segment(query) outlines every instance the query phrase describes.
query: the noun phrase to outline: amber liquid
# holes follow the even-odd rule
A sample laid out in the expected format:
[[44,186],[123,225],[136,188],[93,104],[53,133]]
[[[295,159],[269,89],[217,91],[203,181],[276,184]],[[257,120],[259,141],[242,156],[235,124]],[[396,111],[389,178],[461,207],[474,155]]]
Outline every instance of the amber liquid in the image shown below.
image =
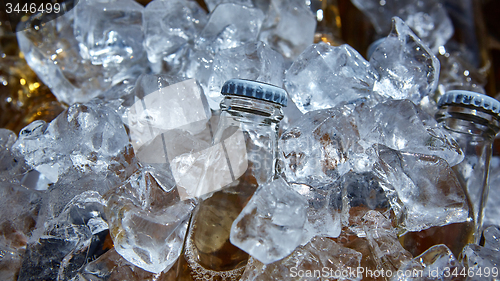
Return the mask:
[[201,202],[193,215],[190,228],[187,236],[183,255],[179,259],[178,280],[239,280],[246,266],[249,256],[248,254],[235,246],[229,241],[231,226],[232,224],[246,204],[256,189],[257,185],[255,179],[248,181],[243,177],[236,186],[225,189],[215,193],[209,198]]
[[432,246],[439,244],[445,244],[457,258],[461,252],[463,247],[469,243],[473,243],[474,239],[473,235],[475,227],[473,221],[466,221],[468,222],[457,223],[441,226],[434,227],[418,232],[410,232],[402,235],[399,239],[404,248],[410,252],[414,257],[419,255]]

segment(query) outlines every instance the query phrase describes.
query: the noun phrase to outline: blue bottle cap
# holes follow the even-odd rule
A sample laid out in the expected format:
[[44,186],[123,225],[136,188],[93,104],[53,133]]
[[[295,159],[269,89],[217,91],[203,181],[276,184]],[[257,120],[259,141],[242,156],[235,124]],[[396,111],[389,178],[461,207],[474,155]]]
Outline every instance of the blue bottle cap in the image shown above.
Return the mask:
[[255,81],[240,79],[230,79],[224,83],[224,84],[220,92],[224,95],[235,95],[248,97],[258,99],[275,103],[279,104],[285,107],[287,106],[287,92],[283,89],[279,87],[273,85]]
[[475,92],[463,90],[452,90],[445,93],[440,99],[438,103],[439,108],[446,105],[463,105],[475,107],[484,111],[489,112],[493,114],[498,118],[500,117],[500,102],[497,100],[487,95]]

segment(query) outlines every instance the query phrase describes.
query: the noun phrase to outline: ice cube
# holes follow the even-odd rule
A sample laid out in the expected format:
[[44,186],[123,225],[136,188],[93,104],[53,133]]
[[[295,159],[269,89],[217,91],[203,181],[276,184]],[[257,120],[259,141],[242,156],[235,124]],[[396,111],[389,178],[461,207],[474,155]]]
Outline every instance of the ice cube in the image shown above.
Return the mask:
[[218,5],[225,3],[234,3],[247,6],[252,7],[254,6],[252,0],[206,0],[205,3],[206,4],[209,11],[213,11]]
[[133,65],[138,63],[144,56],[144,50],[142,44],[143,39],[142,22],[142,14],[144,7],[138,3],[132,0],[82,0],[74,7],[75,13],[74,30],[75,38],[79,43],[80,53],[84,59],[89,59],[95,65],[102,65],[105,67],[116,67],[122,65]]
[[261,10],[242,5],[231,3],[224,3],[217,6],[211,13],[207,23],[195,41],[195,45],[197,49],[208,49],[214,52],[217,52],[223,49],[232,48],[236,47],[248,42],[256,41],[264,18],[264,14]]
[[347,102],[362,98],[369,97],[374,83],[378,79],[378,75],[373,68],[358,52],[348,45],[343,45],[336,47],[331,46],[325,43],[320,43],[310,46],[304,50],[287,71],[285,77],[285,86],[290,96],[300,110],[304,113],[314,110],[329,108],[333,107],[343,102]]
[[352,116],[353,107],[346,105],[327,110],[320,110],[308,113],[290,129],[281,136],[279,145],[281,152],[281,158],[283,165],[284,174],[288,182],[303,183],[310,185],[314,187],[332,183],[349,170],[348,153],[356,144],[359,139],[359,135]]
[[157,274],[146,271],[141,268],[134,265],[126,260],[115,251],[114,247],[105,253],[97,259],[89,263],[79,270],[76,280],[101,280],[99,279],[114,280],[146,281],[167,280],[171,280],[166,273],[159,273]]
[[282,178],[280,178],[259,187],[259,188],[232,224],[230,238],[231,243],[236,246],[245,251],[260,261],[266,264],[274,262],[283,258],[290,254],[301,243],[302,231],[306,218],[307,201],[290,187]]
[[[203,131],[206,123],[211,115],[201,88],[198,84],[195,79],[184,80],[181,78],[158,75],[152,75],[144,74],[137,80],[135,91],[135,98],[136,100],[128,110],[128,123],[131,141],[136,151],[144,150],[143,146],[148,145],[158,136],[176,128],[181,128],[193,134]],[[140,158],[141,161],[147,163],[157,163],[153,158],[157,156],[143,153]],[[162,151],[164,146],[156,147],[151,148],[156,151]],[[172,151],[166,152],[172,156],[179,153]]]
[[434,53],[437,53],[439,47],[444,45],[452,36],[454,32],[453,25],[442,3],[438,1],[400,0],[391,0],[382,2],[373,0],[352,0],[353,4],[357,6],[363,13],[369,17],[378,34],[385,35],[390,31],[391,25],[390,19],[396,16],[402,19],[412,28],[422,41],[432,49]]
[[373,87],[373,91],[383,96],[395,99],[409,99],[418,104],[422,98],[433,93],[437,89],[440,67],[440,62],[431,51],[412,31],[400,18],[394,16],[392,30],[388,37],[379,45],[370,58],[370,64],[378,72],[379,76]]
[[153,66],[154,71],[158,73],[162,71],[162,63],[165,58],[175,53],[186,44],[190,44],[205,25],[207,20],[206,12],[201,8],[197,2],[193,1],[178,0],[174,1],[156,0],[149,3],[144,10],[142,14],[142,18],[144,31],[144,46],[148,55],[148,59]]
[[438,157],[420,154],[404,152],[399,152],[383,146],[377,146],[376,150],[379,157],[378,163],[374,164],[374,172],[381,181],[381,184],[390,200],[391,207],[401,222],[399,226],[402,230],[411,231],[420,231],[433,226],[438,226],[467,221],[469,212],[466,196],[454,172],[446,161]]
[[106,196],[108,200],[105,211],[109,219],[110,234],[117,252],[125,259],[136,266],[148,271],[155,273],[166,271],[172,267],[181,253],[190,216],[194,208],[194,202],[190,200],[179,201],[179,196],[175,188],[165,191],[148,171],[138,171],[128,179],[125,184],[109,192]]
[[50,88],[59,101],[63,102],[70,105],[76,102],[86,102],[97,96],[113,84],[108,73],[106,76],[103,66],[93,65],[89,60],[85,60],[80,54],[78,42],[75,38],[73,31],[74,13],[73,9],[54,19],[45,23],[44,25],[40,25],[36,22],[45,15],[41,14],[32,17],[20,26],[20,30],[17,34],[20,49],[23,53],[29,65],[46,85]]
[[107,178],[110,185],[114,181],[119,181],[120,176],[124,180],[130,173],[129,169],[133,166],[134,158],[130,148],[129,139],[121,120],[112,109],[98,104],[89,103],[87,104],[76,104],[68,108],[49,124],[42,121],[35,121],[23,129],[20,133],[19,138],[13,146],[15,152],[25,157],[26,162],[34,169],[42,174],[53,183],[57,182],[63,175],[70,173],[83,175],[100,174],[102,178]]
[[220,92],[224,82],[230,79],[235,78],[247,79],[275,85],[281,87],[283,82],[284,70],[284,61],[282,56],[267,45],[261,42],[250,42],[238,47],[222,50],[216,53],[209,71],[205,72],[208,75],[198,75],[197,78],[205,90],[205,94],[211,99],[210,103],[213,109],[219,109],[219,104],[223,97]]
[[500,251],[500,229],[496,226],[490,226],[483,231],[484,243],[484,247],[488,248],[493,250]]
[[492,249],[487,248],[474,244],[469,244],[464,247],[461,254],[463,264],[467,271],[474,273],[466,280],[485,280],[485,278],[491,281],[493,276],[498,276],[498,268],[500,264],[500,252]]
[[241,279],[246,281],[297,280],[324,280],[336,280],[361,280],[362,276],[357,274],[355,269],[359,268],[362,257],[361,253],[355,250],[344,247],[328,238],[322,237],[315,237],[312,241],[305,245],[299,247],[291,254],[282,260],[267,264],[263,264],[255,259],[251,258],[248,263]]
[[442,128],[434,119],[411,102],[407,100],[390,100],[376,105],[372,108],[359,108],[356,116],[359,133],[365,147],[370,146],[375,143],[382,144],[396,150],[438,156],[446,160],[451,167],[463,161],[464,156],[460,148],[451,135]]
[[[33,242],[28,245],[27,253],[23,261],[20,277],[21,280],[29,280],[29,276],[35,275],[50,279],[54,276],[62,280],[66,280],[71,279],[79,268],[88,262],[96,258],[103,253],[102,244],[107,233],[108,226],[103,213],[103,208],[105,203],[99,193],[92,191],[86,191],[74,197],[64,208],[61,212],[44,221],[38,221],[37,230],[44,233],[39,237],[32,237]],[[50,204],[50,200],[43,203]]]
[[313,43],[316,26],[316,18],[304,1],[298,0],[285,1],[279,0],[271,0],[266,10],[266,16],[259,39],[269,45],[280,53],[288,60],[293,60],[309,46]]
[[455,278],[460,276],[458,274],[452,275],[454,273],[460,273],[464,268],[455,257],[448,247],[442,244],[433,246],[420,255],[414,258],[402,266],[399,270],[401,273],[389,280],[394,281],[421,280],[426,280],[455,280]]
[[303,196],[308,202],[308,206],[306,214],[307,219],[304,226],[301,245],[306,245],[314,236],[331,237],[335,237],[339,236],[341,229],[341,217],[342,203],[339,199],[342,195],[339,187],[336,183],[319,187],[314,187],[304,184],[291,183],[290,187]]

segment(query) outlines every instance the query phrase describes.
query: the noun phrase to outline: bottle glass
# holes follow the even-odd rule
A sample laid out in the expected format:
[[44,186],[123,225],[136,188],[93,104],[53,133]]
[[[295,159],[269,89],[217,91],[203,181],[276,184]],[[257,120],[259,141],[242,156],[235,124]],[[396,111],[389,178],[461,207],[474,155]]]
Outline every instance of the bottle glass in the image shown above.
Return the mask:
[[[214,143],[221,143],[227,159],[231,174],[231,182],[219,191],[202,198],[193,215],[186,241],[184,253],[180,264],[184,264],[184,275],[189,274],[190,278],[181,278],[181,280],[202,280],[208,276],[214,280],[238,280],[243,272],[248,259],[248,254],[231,244],[229,240],[231,226],[258,186],[276,177],[278,172],[277,157],[277,150],[279,123],[283,116],[281,109],[282,105],[286,105],[286,92],[280,88],[251,81],[233,79],[227,82],[223,88],[225,96],[220,105],[221,111],[219,125],[214,137]],[[235,143],[226,141],[236,136],[241,136],[236,138],[244,141],[242,153],[234,153],[234,147],[227,147]]]
[[483,94],[461,90],[455,90],[447,92],[440,100],[439,105],[440,109],[436,115],[436,119],[443,124],[443,125],[455,139],[463,151],[465,158],[461,163],[453,167],[456,173],[458,178],[465,190],[471,203],[474,222],[475,223],[474,236],[475,243],[479,242],[479,235],[482,228],[483,214],[483,210],[488,194],[488,173],[490,160],[492,153],[492,146],[495,135],[500,131],[500,119],[499,115],[500,103],[496,100]]

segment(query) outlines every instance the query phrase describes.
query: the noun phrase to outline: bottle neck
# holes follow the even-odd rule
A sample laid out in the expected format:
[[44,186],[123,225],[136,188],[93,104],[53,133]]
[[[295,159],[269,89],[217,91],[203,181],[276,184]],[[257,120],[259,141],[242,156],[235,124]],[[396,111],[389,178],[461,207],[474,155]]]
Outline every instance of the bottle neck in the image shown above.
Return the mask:
[[436,117],[437,121],[442,123],[444,127],[449,131],[463,135],[461,138],[469,138],[472,140],[484,142],[492,142],[495,136],[500,131],[500,122],[495,116],[487,112],[482,111],[476,108],[463,106],[444,106],[437,112]]
[[[221,142],[228,143],[223,140],[230,138],[235,135],[242,134],[246,153],[244,156],[230,156],[241,159],[246,157],[249,166],[245,172],[245,176],[250,176],[256,179],[257,184],[262,184],[274,177],[278,174],[278,168],[277,164],[278,152],[277,148],[278,144],[279,123],[283,117],[281,109],[281,105],[257,99],[231,95],[226,95],[220,105],[222,111],[217,132],[214,138],[215,143]],[[235,173],[235,180],[241,176]]]
[[464,154],[464,160],[453,168],[458,178],[465,190],[471,203],[473,217],[476,227],[474,237],[477,243],[482,229],[483,210],[488,196],[488,174],[489,164],[492,152],[492,146],[495,135],[500,131],[500,122],[494,115],[476,108],[464,106],[443,106],[436,114],[436,118],[449,132],[455,139],[461,148]]

